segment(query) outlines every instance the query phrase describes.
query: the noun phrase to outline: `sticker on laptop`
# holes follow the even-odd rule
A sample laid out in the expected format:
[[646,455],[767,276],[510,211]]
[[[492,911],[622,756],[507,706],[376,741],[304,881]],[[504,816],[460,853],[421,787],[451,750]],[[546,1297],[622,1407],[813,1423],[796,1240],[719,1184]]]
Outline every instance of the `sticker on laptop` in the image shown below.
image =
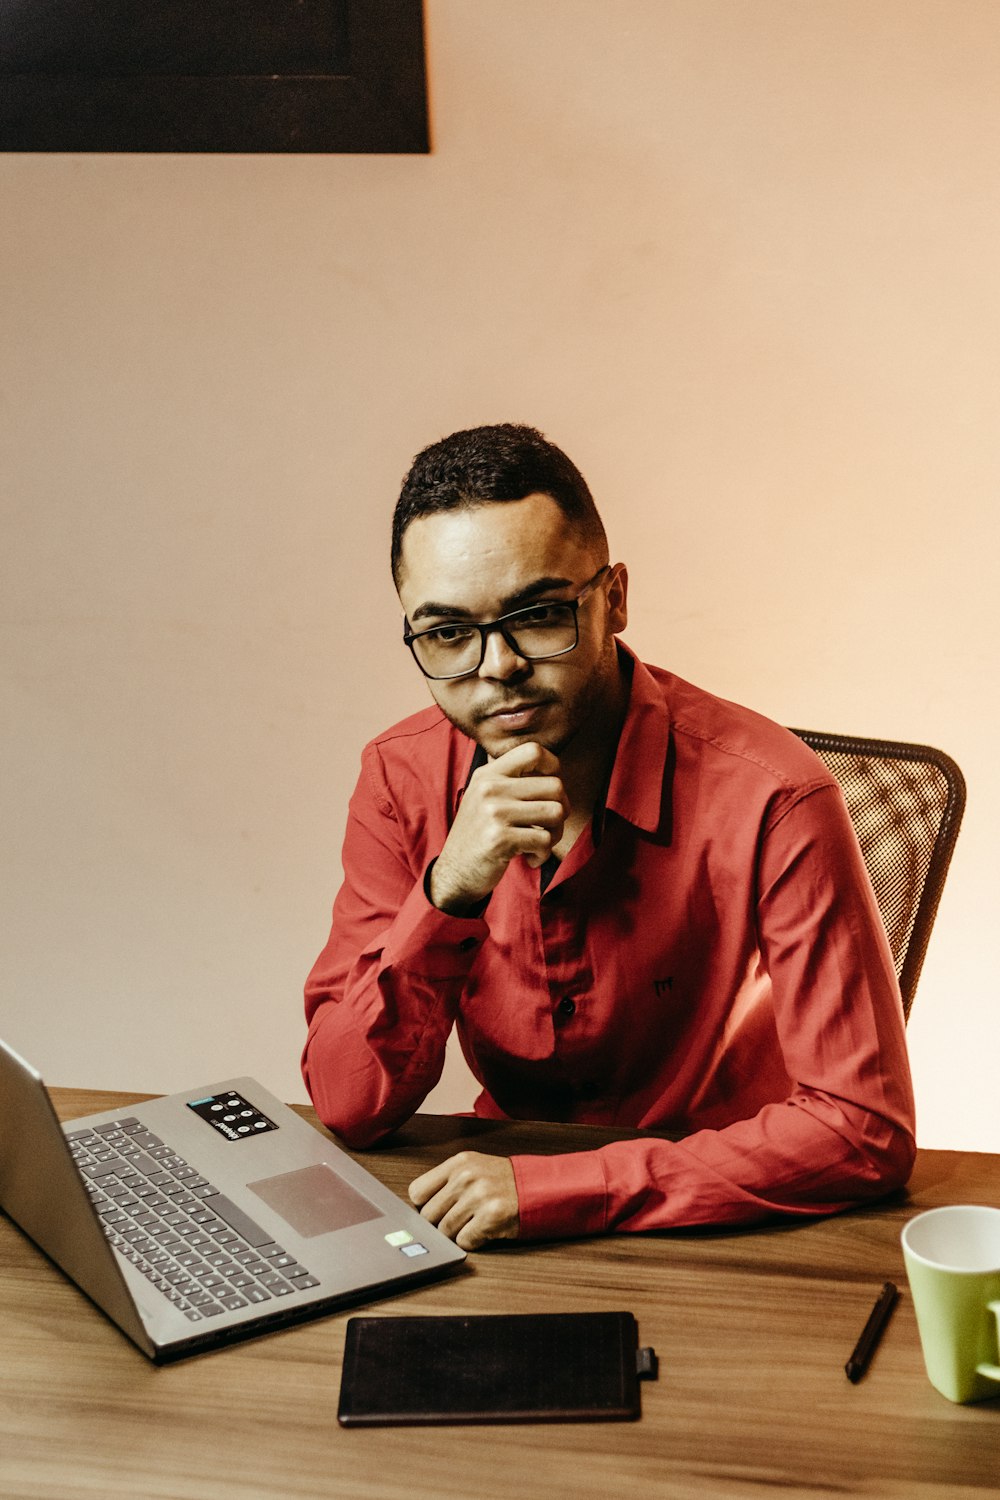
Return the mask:
[[389,1245],[400,1250],[406,1256],[411,1258],[420,1256],[429,1253],[426,1247],[419,1242],[414,1241],[413,1237],[407,1230],[397,1230],[386,1234],[384,1238]]
[[187,1102],[188,1107],[228,1140],[235,1141],[247,1139],[279,1127],[235,1090]]

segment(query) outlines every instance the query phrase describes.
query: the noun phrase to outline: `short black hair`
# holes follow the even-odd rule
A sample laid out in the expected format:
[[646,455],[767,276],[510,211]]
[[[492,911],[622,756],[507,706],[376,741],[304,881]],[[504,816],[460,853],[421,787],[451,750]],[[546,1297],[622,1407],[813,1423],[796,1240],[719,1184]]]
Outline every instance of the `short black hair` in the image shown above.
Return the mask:
[[416,456],[404,481],[393,515],[391,559],[393,579],[399,585],[403,536],[408,526],[416,519],[432,514],[489,503],[518,500],[538,492],[549,496],[586,541],[607,557],[607,537],[587,482],[566,454],[531,426],[508,423],[461,430],[425,448]]

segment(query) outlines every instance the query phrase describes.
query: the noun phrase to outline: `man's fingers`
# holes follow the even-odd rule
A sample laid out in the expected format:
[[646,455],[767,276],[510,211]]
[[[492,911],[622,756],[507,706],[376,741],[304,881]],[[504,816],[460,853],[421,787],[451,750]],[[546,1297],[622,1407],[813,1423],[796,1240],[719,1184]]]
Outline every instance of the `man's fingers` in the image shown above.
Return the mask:
[[408,1193],[411,1201],[415,1207],[422,1209],[448,1181],[450,1159],[413,1180],[409,1186]]
[[420,1209],[422,1215],[465,1250],[477,1249],[491,1239],[516,1237],[518,1227],[518,1206],[513,1171],[508,1160],[472,1152],[461,1152],[413,1181],[409,1190],[410,1198]]
[[563,825],[567,813],[562,802],[554,800],[544,801],[518,801],[510,804],[510,818],[512,826],[522,827],[539,826],[549,828]]
[[[475,1215],[471,1207],[463,1201],[450,1209],[443,1217],[436,1221],[438,1229],[449,1238],[460,1244],[460,1248],[468,1249],[477,1247],[464,1242],[470,1237],[469,1233],[475,1220]],[[481,1234],[472,1236],[478,1244],[484,1242],[486,1235]]]
[[460,1249],[467,1251],[475,1251],[490,1241],[491,1235],[485,1229],[480,1227],[479,1217],[475,1216],[466,1223],[457,1234],[451,1236]]
[[423,1217],[453,1239],[468,1221],[472,1211],[471,1205],[461,1209],[462,1199],[468,1188],[468,1177],[460,1157],[452,1157],[412,1182],[408,1190],[410,1198]]
[[492,766],[511,776],[525,776],[533,773],[553,776],[559,773],[559,759],[549,750],[537,742],[528,741],[504,753],[491,762]]
[[[558,777],[546,777],[526,776],[522,777],[494,776],[485,779],[473,792],[480,795],[485,806],[495,802],[503,806],[509,806],[540,801],[553,802],[564,808],[568,805],[563,783]],[[470,782],[470,792],[474,788]]]
[[533,863],[542,864],[559,841],[571,808],[560,776],[558,759],[541,745],[531,742],[518,746],[477,769],[471,777],[449,833],[433,867],[428,888],[431,901],[441,910],[460,915],[491,895],[512,860],[522,854],[531,856]]

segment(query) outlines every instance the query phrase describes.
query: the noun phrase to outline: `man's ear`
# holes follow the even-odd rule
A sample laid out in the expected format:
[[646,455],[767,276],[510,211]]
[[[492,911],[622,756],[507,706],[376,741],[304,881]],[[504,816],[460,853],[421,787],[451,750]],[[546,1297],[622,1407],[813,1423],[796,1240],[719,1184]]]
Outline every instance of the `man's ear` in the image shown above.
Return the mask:
[[628,577],[627,568],[622,562],[612,566],[612,578],[607,591],[609,615],[609,632],[616,635],[624,631],[627,625],[627,599]]

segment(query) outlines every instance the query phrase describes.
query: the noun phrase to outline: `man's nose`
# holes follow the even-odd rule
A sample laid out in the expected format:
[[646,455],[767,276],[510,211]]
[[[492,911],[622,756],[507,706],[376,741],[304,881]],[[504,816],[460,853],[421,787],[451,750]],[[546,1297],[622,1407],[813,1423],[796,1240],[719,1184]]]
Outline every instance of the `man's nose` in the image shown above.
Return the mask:
[[520,672],[528,665],[527,659],[517,654],[499,630],[494,629],[487,634],[483,661],[479,671],[479,676],[493,679],[506,680]]

